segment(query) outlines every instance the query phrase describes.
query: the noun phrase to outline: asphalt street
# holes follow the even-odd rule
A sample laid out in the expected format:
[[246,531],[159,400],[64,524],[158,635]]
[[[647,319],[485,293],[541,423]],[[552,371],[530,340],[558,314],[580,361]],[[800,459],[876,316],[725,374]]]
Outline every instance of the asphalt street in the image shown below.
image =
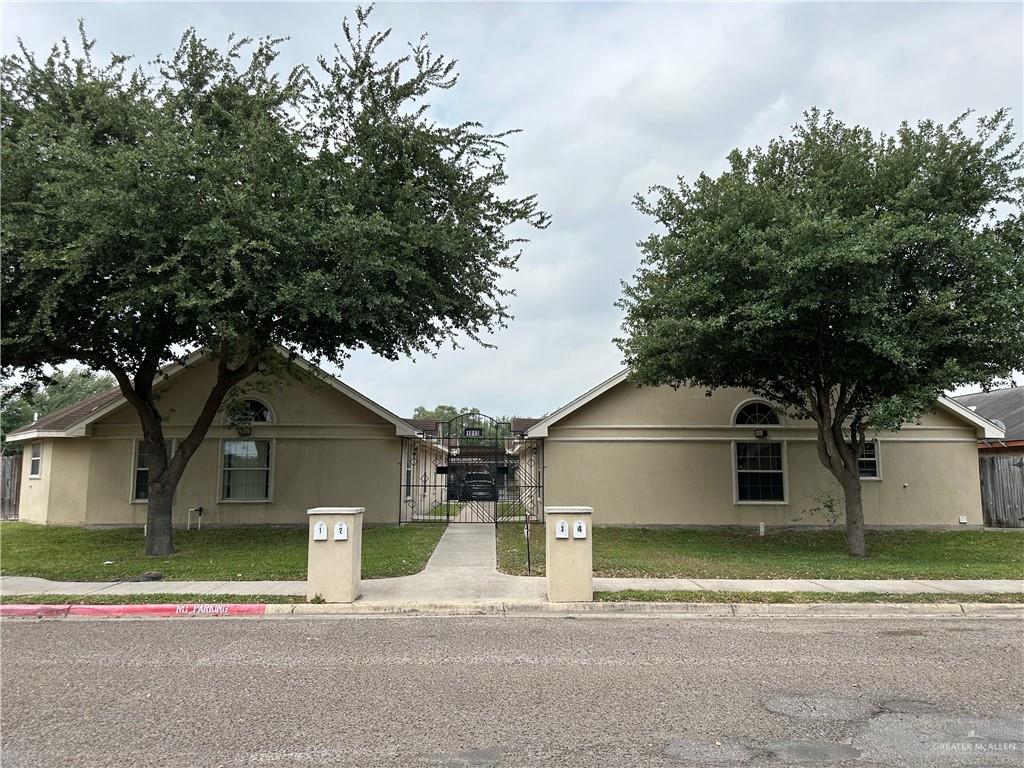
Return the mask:
[[60,766],[655,766],[1019,766],[1024,764],[1024,623],[1015,618],[707,618],[603,615],[598,616],[370,617],[132,620],[8,620],[0,625],[3,768]]

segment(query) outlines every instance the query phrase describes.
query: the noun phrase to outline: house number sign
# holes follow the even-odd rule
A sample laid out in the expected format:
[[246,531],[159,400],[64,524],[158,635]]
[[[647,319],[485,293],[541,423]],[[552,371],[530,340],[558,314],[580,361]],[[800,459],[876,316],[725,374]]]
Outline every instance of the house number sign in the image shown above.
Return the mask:
[[336,541],[348,541],[348,527],[346,522],[340,521],[335,524],[333,539]]
[[556,525],[555,534],[556,539],[569,539],[569,527],[568,522],[564,520],[559,520]]
[[328,540],[328,532],[326,524],[323,521],[316,523],[313,529],[313,541],[324,541]]

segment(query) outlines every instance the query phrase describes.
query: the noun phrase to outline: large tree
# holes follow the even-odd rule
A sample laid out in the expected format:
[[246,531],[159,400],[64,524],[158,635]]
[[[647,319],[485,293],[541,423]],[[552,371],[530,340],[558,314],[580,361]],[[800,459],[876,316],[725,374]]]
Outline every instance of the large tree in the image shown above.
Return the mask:
[[[276,62],[281,39],[233,40],[221,51],[188,29],[175,52],[144,69],[131,69],[125,55],[100,64],[83,30],[80,51],[62,41],[41,61],[25,49],[2,60],[2,270],[4,366],[35,375],[46,365],[73,359],[110,372],[139,418],[149,463],[147,554],[172,553],[171,503],[175,487],[229,393],[260,372],[281,372],[275,345],[341,365],[352,349],[365,347],[388,358],[434,348],[461,335],[476,340],[509,319],[500,276],[517,265],[519,239],[508,233],[517,222],[542,228],[548,220],[533,198],[505,194],[504,134],[489,134],[474,122],[444,126],[431,118],[424,98],[455,85],[454,62],[433,53],[422,38],[405,56],[390,61],[380,54],[389,32],[370,32],[366,12],[358,9],[355,28],[343,23],[344,40],[332,55],[284,72]],[[203,347],[216,358],[217,375],[191,431],[168,456],[156,388],[162,365]]]
[[989,385],[1024,366],[1024,227],[1022,223],[1022,153],[1005,110],[978,120],[970,131],[966,113],[945,126],[929,121],[902,125],[894,135],[878,135],[813,109],[789,136],[729,156],[729,170],[714,178],[701,174],[692,185],[680,178],[675,188],[655,187],[653,199],[637,198],[638,208],[665,228],[642,242],[643,262],[620,302],[625,311],[624,338],[617,339],[637,383],[746,388],[777,403],[787,413],[816,423],[818,457],[843,488],[850,555],[865,555],[863,507],[857,459],[868,428],[894,429],[933,407],[940,393],[967,382]]
[[450,421],[460,415],[479,412],[479,409],[472,407],[460,407],[444,404],[440,404],[433,408],[428,408],[425,406],[417,406],[413,413],[412,418],[419,420],[434,420],[444,422]]

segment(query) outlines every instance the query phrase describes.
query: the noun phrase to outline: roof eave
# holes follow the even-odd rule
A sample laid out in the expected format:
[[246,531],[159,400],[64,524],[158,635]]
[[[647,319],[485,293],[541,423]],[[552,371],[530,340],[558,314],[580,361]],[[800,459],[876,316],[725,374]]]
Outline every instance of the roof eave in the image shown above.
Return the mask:
[[9,433],[6,437],[6,443],[13,443],[33,441],[41,439],[58,438],[68,437],[77,435],[70,435],[67,430],[37,430],[29,429],[29,430],[13,433]]
[[546,438],[548,434],[548,428],[576,410],[598,397],[627,379],[629,372],[628,368],[614,375],[541,420],[526,432],[526,438]]
[[[543,419],[527,431],[526,436],[530,438],[546,438],[550,427],[566,416],[595,399],[628,378],[629,368],[616,374]],[[938,398],[938,405],[949,412],[974,426],[978,437],[989,439],[1003,439],[1006,432],[995,424],[947,396],[943,395]]]
[[986,439],[1003,439],[1005,435],[1005,430],[953,399],[942,394],[938,400],[938,405],[954,415],[972,424],[975,428],[978,437]]

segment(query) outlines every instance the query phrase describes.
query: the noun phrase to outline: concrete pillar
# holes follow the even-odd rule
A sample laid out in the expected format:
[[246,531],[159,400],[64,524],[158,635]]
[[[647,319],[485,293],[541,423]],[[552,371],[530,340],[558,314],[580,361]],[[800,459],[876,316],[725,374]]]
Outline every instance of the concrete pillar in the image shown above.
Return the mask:
[[549,602],[580,602],[593,600],[592,533],[592,507],[545,507],[546,535],[546,574],[547,598]]
[[309,526],[307,584],[307,598],[311,600],[319,594],[327,603],[350,603],[356,600],[360,593],[361,565],[361,536],[364,507],[320,507],[307,510]]

